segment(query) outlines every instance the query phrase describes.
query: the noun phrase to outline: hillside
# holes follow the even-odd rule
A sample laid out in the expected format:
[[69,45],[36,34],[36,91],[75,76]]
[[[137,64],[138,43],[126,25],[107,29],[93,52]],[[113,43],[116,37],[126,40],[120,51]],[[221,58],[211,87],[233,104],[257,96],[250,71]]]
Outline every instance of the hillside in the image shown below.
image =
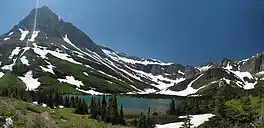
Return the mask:
[[[27,103],[22,101],[13,99],[0,97],[0,107],[1,107],[0,111],[1,119],[4,118],[10,117],[12,118],[13,126],[15,128],[33,127],[42,128],[58,128],[56,127],[65,128],[85,128],[89,127],[90,128],[129,128],[127,127],[115,126],[108,124],[103,123],[92,119],[88,118],[90,116],[86,115],[78,115],[73,113],[73,109],[71,108],[52,109],[31,103]],[[1,120],[0,121],[0,126],[2,126],[6,122]]]

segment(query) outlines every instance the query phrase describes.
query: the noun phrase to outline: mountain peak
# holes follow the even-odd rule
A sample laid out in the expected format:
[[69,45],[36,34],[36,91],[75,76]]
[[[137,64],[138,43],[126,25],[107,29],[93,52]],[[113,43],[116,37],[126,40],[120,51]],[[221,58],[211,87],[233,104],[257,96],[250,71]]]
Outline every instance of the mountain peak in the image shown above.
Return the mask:
[[[42,6],[41,8],[35,8],[31,11],[29,15],[19,23],[19,27],[25,28],[30,30],[33,29],[35,20],[35,16],[38,16],[36,18],[37,22],[36,27],[40,29],[40,28],[53,27],[61,22],[63,22],[59,16],[58,16],[53,12],[46,6]],[[37,11],[37,15],[36,14]]]
[[40,8],[41,9],[43,9],[50,10],[48,6],[45,5]]

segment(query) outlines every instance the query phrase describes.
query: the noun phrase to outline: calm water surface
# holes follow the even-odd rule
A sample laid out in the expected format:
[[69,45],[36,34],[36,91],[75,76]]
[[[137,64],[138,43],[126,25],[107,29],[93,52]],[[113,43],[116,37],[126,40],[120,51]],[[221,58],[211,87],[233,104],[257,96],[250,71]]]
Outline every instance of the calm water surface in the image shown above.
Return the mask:
[[[140,98],[122,97],[117,96],[118,107],[119,105],[119,108],[122,103],[124,110],[125,115],[126,114],[140,114],[141,112],[145,113],[148,111],[148,107],[151,107],[151,112],[157,111],[157,112],[161,114],[161,113],[165,113],[168,108],[169,108],[169,103],[172,101],[169,99],[158,99]],[[84,96],[85,101],[89,104],[92,96]],[[96,96],[96,99],[98,99],[98,97],[102,100],[102,96],[101,96]],[[110,96],[106,96],[107,102],[109,97]],[[177,100],[175,103],[177,104]]]

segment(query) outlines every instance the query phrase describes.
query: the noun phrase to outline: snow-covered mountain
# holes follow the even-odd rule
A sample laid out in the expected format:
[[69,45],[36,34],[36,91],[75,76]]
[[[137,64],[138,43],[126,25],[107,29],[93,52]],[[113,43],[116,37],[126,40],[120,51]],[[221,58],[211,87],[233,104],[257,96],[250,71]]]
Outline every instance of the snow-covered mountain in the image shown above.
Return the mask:
[[[77,91],[94,94],[107,93],[142,93],[171,94],[184,96],[195,93],[209,85],[223,80],[227,83],[234,82],[236,86],[246,89],[252,89],[259,81],[263,80],[262,76],[264,69],[264,58],[263,53],[242,61],[233,61],[228,59],[224,59],[218,63],[207,63],[196,67],[172,63],[164,62],[154,59],[145,59],[126,55],[126,54],[117,52],[109,48],[102,46],[96,44],[83,32],[70,23],[64,21],[47,7],[44,6],[38,9],[38,16],[34,8],[29,15],[18,24],[13,27],[10,31],[0,36],[0,60],[1,62],[0,83],[3,78],[7,79],[10,75],[25,83],[27,89],[32,90],[40,90],[54,88],[60,88],[63,92],[68,93]],[[35,16],[37,20],[35,25]]]

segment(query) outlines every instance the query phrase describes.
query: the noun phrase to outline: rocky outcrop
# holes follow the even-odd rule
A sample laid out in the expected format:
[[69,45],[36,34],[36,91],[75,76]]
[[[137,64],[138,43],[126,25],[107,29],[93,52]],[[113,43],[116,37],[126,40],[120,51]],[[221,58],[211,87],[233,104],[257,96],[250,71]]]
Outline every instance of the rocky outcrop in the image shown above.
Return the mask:
[[263,71],[264,71],[264,52],[259,54],[258,54],[255,56],[249,59],[241,64],[240,69],[242,71],[247,71],[253,74]]
[[196,76],[198,76],[196,75],[200,73],[200,71],[199,70],[191,66],[186,66],[185,69],[184,74],[185,72],[185,78],[188,79],[194,78]]

